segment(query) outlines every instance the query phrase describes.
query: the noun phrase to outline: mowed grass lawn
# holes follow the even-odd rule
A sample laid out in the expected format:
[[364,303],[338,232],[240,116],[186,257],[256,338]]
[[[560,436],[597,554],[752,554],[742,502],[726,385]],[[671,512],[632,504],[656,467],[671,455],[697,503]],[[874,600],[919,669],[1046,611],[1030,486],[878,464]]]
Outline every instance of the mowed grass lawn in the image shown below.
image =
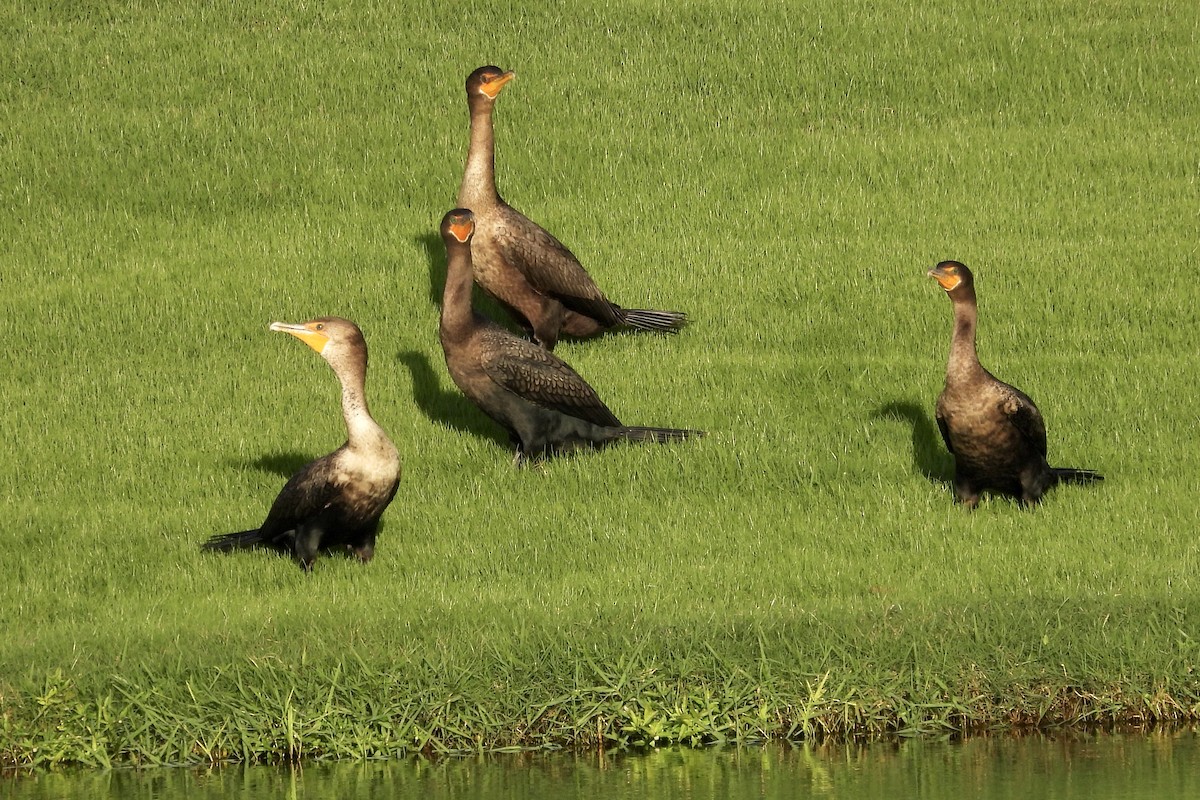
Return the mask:
[[[7,765],[386,755],[418,750],[877,734],[1033,722],[1194,717],[1200,714],[1196,479],[1200,476],[1196,263],[1200,213],[1200,9],[1193,3],[878,3],[814,3],[364,4],[30,4],[0,10],[0,322],[3,394],[0,578],[0,756]],[[679,337],[615,336],[558,347],[625,423],[705,428],[707,438],[674,446],[617,447],[514,470],[506,437],[452,387],[436,336],[444,258],[435,224],[453,204],[466,149],[465,75],[486,62],[518,72],[496,105],[497,176],[504,197],[564,240],[618,304],[688,311],[694,322]],[[371,347],[370,408],[401,449],[405,472],[370,566],[330,555],[307,577],[291,561],[258,552],[216,557],[198,550],[206,536],[256,526],[289,473],[344,441],[335,377],[311,351],[266,325],[329,314],[357,320]],[[1102,471],[1100,487],[1058,487],[1032,512],[995,497],[970,514],[951,505],[951,466],[932,421],[950,338],[950,303],[925,270],[952,257],[976,271],[983,364],[1032,395],[1046,416],[1052,463]]]

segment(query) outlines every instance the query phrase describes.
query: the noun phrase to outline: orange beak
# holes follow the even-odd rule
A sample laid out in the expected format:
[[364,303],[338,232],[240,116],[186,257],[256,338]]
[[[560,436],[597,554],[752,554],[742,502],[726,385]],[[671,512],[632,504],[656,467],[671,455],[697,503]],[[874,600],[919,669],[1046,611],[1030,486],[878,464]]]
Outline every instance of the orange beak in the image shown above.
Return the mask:
[[278,322],[272,322],[269,327],[271,331],[288,333],[303,341],[320,355],[330,340],[327,335],[315,329],[316,323],[293,324]]
[[955,274],[949,273],[935,268],[928,271],[927,275],[934,278],[945,291],[949,292],[956,288],[961,282],[961,277]]
[[451,234],[458,242],[465,243],[469,241],[475,230],[475,225],[473,220],[469,219],[456,219],[450,223],[448,227]]
[[495,99],[506,84],[515,77],[515,73],[509,70],[485,83],[481,86],[481,91],[490,99]]

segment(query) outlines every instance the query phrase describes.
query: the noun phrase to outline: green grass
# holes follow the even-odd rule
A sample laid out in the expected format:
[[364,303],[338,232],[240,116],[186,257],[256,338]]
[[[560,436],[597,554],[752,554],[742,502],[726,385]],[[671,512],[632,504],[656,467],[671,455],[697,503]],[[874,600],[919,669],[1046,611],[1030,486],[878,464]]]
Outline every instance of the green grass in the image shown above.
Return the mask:
[[[863,10],[821,1],[789,8],[720,3],[478,4],[440,13],[431,5],[74,4],[66,11],[26,2],[0,12],[0,334],[5,342],[0,623],[0,764],[110,763],[385,755],[432,750],[874,735],[1017,724],[1200,717],[1196,476],[1200,475],[1196,261],[1200,200],[1200,82],[1194,69],[1200,14],[1192,3],[882,4]],[[707,428],[708,438],[674,447],[621,447],[515,471],[502,436],[453,391],[436,338],[441,253],[430,234],[454,200],[466,146],[465,74],[489,61],[518,72],[497,105],[498,178],[505,197],[567,242],[617,303],[689,311],[695,323],[677,338],[618,336],[559,347],[626,423]],[[204,537],[257,524],[289,471],[342,442],[335,380],[318,357],[266,325],[325,314],[355,318],[371,343],[370,404],[401,450],[406,470],[370,567],[324,557],[310,577],[281,557],[200,554]],[[950,504],[948,461],[931,423],[949,338],[950,304],[924,272],[941,258],[963,259],[978,275],[984,364],[1032,395],[1048,418],[1052,462],[1105,472],[1100,488],[1060,487],[1033,513],[995,498],[970,515]]]

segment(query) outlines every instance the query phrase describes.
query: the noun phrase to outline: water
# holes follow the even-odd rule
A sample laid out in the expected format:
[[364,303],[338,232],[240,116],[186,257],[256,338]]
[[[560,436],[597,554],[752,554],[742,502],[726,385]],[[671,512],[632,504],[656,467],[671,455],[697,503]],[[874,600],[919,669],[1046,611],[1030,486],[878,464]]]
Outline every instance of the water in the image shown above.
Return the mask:
[[319,764],[290,769],[263,767],[92,772],[68,771],[0,780],[0,798],[18,800],[119,797],[146,800],[273,800],[277,798],[476,798],[480,800],[601,800],[695,798],[742,800],[750,798],[926,798],[940,800],[987,800],[1007,798],[1167,799],[1200,797],[1200,737],[1194,731],[1144,736],[1066,734],[1058,737],[982,738],[960,743],[909,741],[892,744],[692,750],[673,749],[637,755],[549,755],[493,756],[458,759]]

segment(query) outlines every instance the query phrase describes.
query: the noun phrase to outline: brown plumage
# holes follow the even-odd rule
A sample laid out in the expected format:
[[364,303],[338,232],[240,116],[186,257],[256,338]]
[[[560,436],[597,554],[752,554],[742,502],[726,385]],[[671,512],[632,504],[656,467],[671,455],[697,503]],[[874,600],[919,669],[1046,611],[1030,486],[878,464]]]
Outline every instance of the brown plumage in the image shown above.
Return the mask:
[[289,479],[273,503],[263,524],[256,529],[215,536],[204,543],[204,549],[220,551],[264,547],[292,554],[305,571],[310,571],[319,551],[338,546],[348,547],[363,563],[372,560],[380,517],[397,492],[401,466],[397,449],[369,413],[365,395],[367,347],[360,329],[351,321],[335,317],[324,317],[301,324],[271,323],[270,330],[289,333],[305,342],[331,365],[341,384],[343,416],[348,430],[348,441],[332,453],[310,463]]
[[1090,470],[1050,467],[1047,462],[1047,437],[1043,418],[1033,401],[1020,390],[995,378],[980,364],[976,352],[977,303],[972,272],[960,262],[944,261],[928,272],[945,290],[953,303],[954,327],[945,385],[936,405],[936,420],[947,447],[955,458],[954,488],[957,499],[970,509],[977,505],[981,491],[990,490],[1014,496],[1024,504],[1037,504],[1046,490],[1061,482],[1087,483],[1102,480],[1102,476]]
[[497,95],[514,74],[489,65],[476,70],[465,80],[470,116],[470,145],[458,199],[459,206],[472,209],[476,219],[476,233],[473,248],[475,279],[484,290],[510,310],[537,343],[552,351],[561,333],[582,338],[618,327],[646,331],[675,332],[686,323],[686,315],[679,312],[622,308],[609,300],[567,247],[507,203],[497,193],[494,174],[494,145],[492,113]]
[[476,313],[471,306],[472,270],[472,240],[476,224],[471,210],[457,209],[448,212],[441,223],[441,234],[446,245],[448,265],[440,323],[440,337],[450,375],[462,392],[490,417],[508,430],[517,447],[515,463],[520,464],[525,458],[569,450],[579,446],[602,445],[619,440],[667,442],[703,434],[698,431],[623,425],[587,382],[555,354],[518,337]]

